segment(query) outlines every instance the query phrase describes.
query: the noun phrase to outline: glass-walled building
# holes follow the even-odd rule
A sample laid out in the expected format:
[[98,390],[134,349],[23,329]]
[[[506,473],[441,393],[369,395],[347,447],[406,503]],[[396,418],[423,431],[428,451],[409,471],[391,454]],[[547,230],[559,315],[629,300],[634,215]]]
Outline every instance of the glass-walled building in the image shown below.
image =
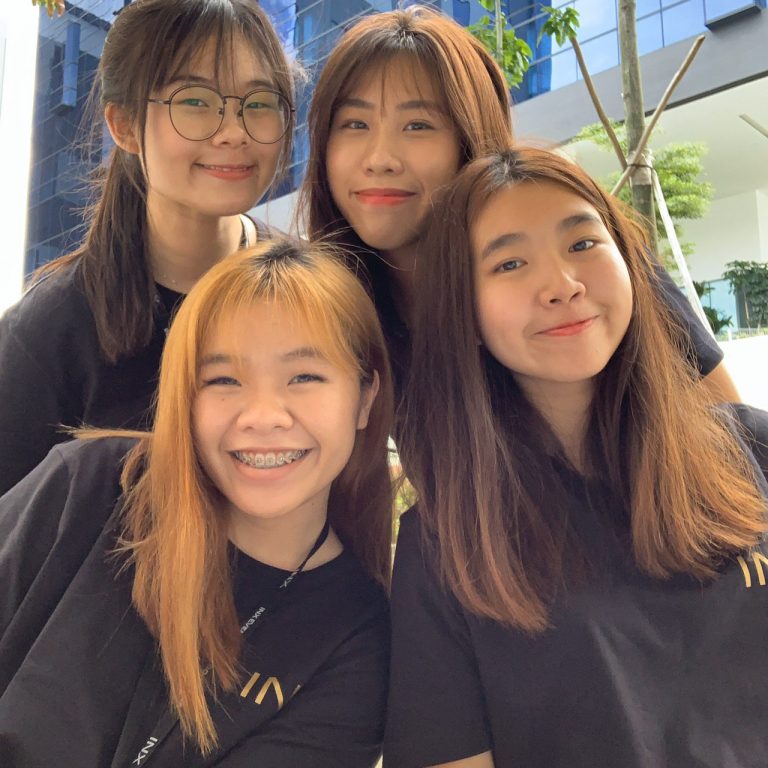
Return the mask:
[[[88,200],[86,181],[112,149],[106,134],[97,150],[86,151],[78,142],[87,99],[107,31],[116,13],[131,0],[73,0],[61,18],[40,17],[26,260],[26,272],[72,248],[82,237],[83,210]],[[364,15],[398,6],[392,0],[262,0],[261,4],[270,15],[287,51],[307,69],[308,79],[297,104],[298,127],[291,171],[276,192],[287,197],[301,182],[307,153],[306,111],[314,79],[345,27]],[[503,0],[503,7],[517,33],[528,42],[534,52],[531,68],[520,87],[511,94],[526,130],[563,141],[582,127],[566,120],[569,111],[551,101],[562,92],[565,105],[580,77],[571,45],[560,47],[548,39],[537,40],[545,16],[540,2]],[[763,0],[637,0],[639,48],[645,59],[655,52],[668,50],[702,32],[715,37],[724,28],[733,39],[729,49],[735,51],[740,36],[732,36],[736,21],[745,32],[758,23],[761,30],[767,29]],[[618,61],[617,4],[614,0],[571,0],[580,17],[579,39],[592,75],[615,71]],[[467,26],[486,13],[476,0],[432,0],[431,4]],[[764,39],[762,52],[755,51],[753,71],[740,79],[759,78],[768,46]],[[586,95],[579,92],[581,102],[588,102]],[[533,104],[547,105],[537,111]]]

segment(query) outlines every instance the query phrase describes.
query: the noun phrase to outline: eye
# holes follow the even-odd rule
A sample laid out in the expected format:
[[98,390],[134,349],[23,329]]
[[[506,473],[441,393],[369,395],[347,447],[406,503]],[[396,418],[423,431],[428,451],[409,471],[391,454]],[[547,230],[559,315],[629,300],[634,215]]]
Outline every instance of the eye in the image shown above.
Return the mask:
[[323,382],[327,380],[324,377],[317,374],[306,373],[302,373],[294,376],[290,379],[289,384],[302,384],[316,382]]
[[590,249],[596,245],[597,241],[590,239],[584,239],[577,242],[571,246],[570,251],[584,251]]
[[409,122],[406,126],[405,131],[419,131],[430,130],[434,127],[428,122],[423,120],[414,120]]
[[359,130],[363,130],[368,127],[365,121],[357,119],[351,118],[340,122],[338,127],[341,129]]
[[209,106],[204,100],[199,98],[190,97],[182,99],[178,102],[181,106],[188,107],[202,108],[206,108]]
[[233,377],[222,375],[203,380],[203,387],[222,386],[239,386],[239,382]]
[[509,272],[518,270],[526,264],[526,262],[522,260],[518,259],[512,259],[503,262],[497,266],[494,270],[496,272]]

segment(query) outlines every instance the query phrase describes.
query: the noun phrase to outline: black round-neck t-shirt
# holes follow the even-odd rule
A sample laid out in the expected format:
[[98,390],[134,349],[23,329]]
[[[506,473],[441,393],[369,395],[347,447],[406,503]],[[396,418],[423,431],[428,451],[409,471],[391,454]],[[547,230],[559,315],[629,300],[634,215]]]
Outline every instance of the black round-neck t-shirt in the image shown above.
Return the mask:
[[[587,486],[574,481],[570,519],[575,521],[599,564],[586,583],[565,587],[551,606],[549,630],[532,635],[468,613],[438,580],[431,547],[424,546],[416,509],[401,517],[391,600],[393,633],[390,692],[384,754],[386,768],[417,768],[462,759],[491,750],[497,768],[760,768],[768,767],[768,702],[766,638],[768,634],[768,543],[726,561],[716,579],[704,584],[682,574],[666,580],[651,579],[634,565],[629,548],[606,527],[606,519],[586,497]],[[768,413],[738,405],[735,410],[747,433],[745,444],[763,473],[768,477]]]

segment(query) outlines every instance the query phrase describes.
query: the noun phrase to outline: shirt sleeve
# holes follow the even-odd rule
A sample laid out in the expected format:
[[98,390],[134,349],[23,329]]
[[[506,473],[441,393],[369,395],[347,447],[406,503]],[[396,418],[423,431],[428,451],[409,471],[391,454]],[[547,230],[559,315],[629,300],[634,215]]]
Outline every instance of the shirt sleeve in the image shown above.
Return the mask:
[[295,694],[278,716],[228,753],[216,766],[224,768],[243,768],[257,765],[261,768],[372,768],[380,758],[385,718],[389,635],[385,614],[370,622],[349,638],[307,684]]
[[396,552],[391,601],[392,623],[392,650],[389,703],[384,750],[385,768],[417,768],[466,758],[492,749],[478,670],[468,625],[460,605],[439,583],[434,567],[425,556],[420,545],[420,530],[415,510],[402,516]]
[[689,361],[700,373],[704,377],[711,373],[722,361],[724,355],[721,348],[703,324],[686,297],[667,272],[656,260],[652,259],[658,280],[657,284],[660,298],[670,310],[690,342],[688,346]]
[[13,676],[101,532],[114,507],[119,491],[119,456],[125,453],[126,441],[119,441],[106,448],[114,453],[117,447],[123,452],[115,458],[104,452],[103,440],[87,444],[74,443],[53,449],[43,462],[0,498],[0,647],[0,695]]
[[67,421],[67,411],[63,399],[66,389],[64,370],[51,370],[45,354],[40,354],[33,339],[19,337],[14,321],[7,315],[0,322],[0,420],[0,494],[6,492],[43,460],[53,445],[69,438],[58,430],[59,425]]

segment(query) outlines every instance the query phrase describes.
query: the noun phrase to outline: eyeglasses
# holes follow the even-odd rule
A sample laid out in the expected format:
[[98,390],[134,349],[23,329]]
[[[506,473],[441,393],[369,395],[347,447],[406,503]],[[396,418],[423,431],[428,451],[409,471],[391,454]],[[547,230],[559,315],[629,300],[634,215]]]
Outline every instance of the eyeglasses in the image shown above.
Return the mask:
[[245,131],[255,141],[262,144],[275,144],[286,134],[294,111],[284,96],[278,92],[266,89],[256,89],[242,97],[222,94],[210,87],[194,85],[181,87],[171,93],[168,99],[147,99],[148,102],[168,105],[171,123],[178,134],[188,140],[201,141],[211,138],[219,131],[224,120],[226,101],[233,100],[239,102],[237,117],[242,119]]

